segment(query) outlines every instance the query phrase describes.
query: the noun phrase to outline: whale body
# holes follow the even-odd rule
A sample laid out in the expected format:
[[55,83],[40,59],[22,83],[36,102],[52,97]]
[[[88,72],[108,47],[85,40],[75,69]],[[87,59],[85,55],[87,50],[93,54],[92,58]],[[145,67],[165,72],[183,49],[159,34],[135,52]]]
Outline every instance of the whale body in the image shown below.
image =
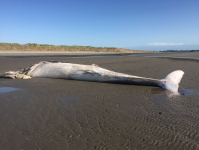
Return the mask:
[[113,71],[102,68],[94,64],[93,65],[71,64],[73,63],[51,62],[43,61],[41,62],[33,65],[25,69],[23,69],[19,71],[13,72],[15,71],[6,72],[5,76],[8,77],[19,79],[28,79],[33,77],[50,78],[57,78],[66,79],[79,80],[88,81],[99,82],[118,83],[133,84],[138,85],[157,86],[175,93],[178,93],[178,90],[179,84],[184,74],[185,73],[181,70],[177,70],[172,72],[162,79],[157,79],[142,77],[126,74]]

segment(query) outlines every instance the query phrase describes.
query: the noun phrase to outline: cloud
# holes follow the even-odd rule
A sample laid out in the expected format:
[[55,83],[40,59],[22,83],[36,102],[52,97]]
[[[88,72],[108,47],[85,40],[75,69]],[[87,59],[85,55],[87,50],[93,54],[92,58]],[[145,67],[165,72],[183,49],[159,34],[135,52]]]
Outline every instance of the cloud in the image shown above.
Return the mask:
[[170,46],[173,45],[171,46],[176,45],[185,45],[181,42],[182,43],[165,43],[153,42],[155,43],[151,43],[148,45],[159,46]]

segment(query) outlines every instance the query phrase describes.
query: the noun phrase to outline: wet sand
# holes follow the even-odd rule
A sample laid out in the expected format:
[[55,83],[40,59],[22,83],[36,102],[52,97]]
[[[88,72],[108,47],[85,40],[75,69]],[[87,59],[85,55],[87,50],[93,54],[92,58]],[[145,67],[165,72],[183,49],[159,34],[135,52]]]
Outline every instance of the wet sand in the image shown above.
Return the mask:
[[[19,68],[24,68],[34,63],[45,60],[56,60],[66,62],[84,64],[96,64],[102,67],[112,70],[129,74],[159,79],[163,78],[169,73],[175,70],[183,70],[185,74],[180,84],[180,90],[190,91],[188,95],[168,97],[165,95],[153,95],[160,89],[156,87],[103,83],[59,79],[36,78],[25,80],[0,79],[0,145],[1,149],[7,149],[11,150],[16,149],[30,149],[53,150],[57,149],[64,150],[94,149],[101,150],[105,149],[116,150],[140,150],[144,149],[149,150],[176,150],[182,149],[186,150],[199,149],[199,85],[199,61],[195,60],[145,57],[135,56],[124,56],[122,57],[88,58],[50,57],[46,58],[30,57],[32,58],[24,58],[0,57],[0,72],[15,70]],[[169,56],[199,57],[199,53],[169,53],[160,55]]]
[[22,58],[29,57],[70,57],[87,56],[93,56],[106,55],[110,56],[108,55],[123,55],[134,54],[133,52],[131,53],[126,53],[110,52],[75,52],[59,51],[55,52],[51,51],[0,51],[0,57],[18,57]]

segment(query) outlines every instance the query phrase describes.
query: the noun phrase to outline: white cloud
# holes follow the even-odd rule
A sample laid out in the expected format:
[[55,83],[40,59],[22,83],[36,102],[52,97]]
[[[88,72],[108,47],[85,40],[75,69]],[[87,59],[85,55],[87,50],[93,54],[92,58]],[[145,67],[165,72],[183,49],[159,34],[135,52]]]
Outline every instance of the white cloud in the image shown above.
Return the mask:
[[151,43],[148,45],[159,46],[165,46],[178,45],[185,45],[181,42],[182,43],[165,43],[153,42],[155,43]]

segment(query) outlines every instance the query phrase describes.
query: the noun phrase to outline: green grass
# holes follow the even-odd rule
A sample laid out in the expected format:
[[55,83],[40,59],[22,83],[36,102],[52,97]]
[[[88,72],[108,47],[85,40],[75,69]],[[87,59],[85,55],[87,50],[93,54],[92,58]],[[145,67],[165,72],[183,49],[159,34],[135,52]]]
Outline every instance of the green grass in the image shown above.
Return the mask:
[[113,47],[100,47],[84,46],[72,45],[74,46],[60,45],[59,46],[46,44],[29,43],[25,44],[11,43],[2,43],[4,42],[0,43],[0,51],[5,50],[10,51],[12,50],[29,51],[33,50],[31,51],[73,51],[71,52],[77,51],[81,51],[98,52],[123,52],[127,53],[136,52],[150,52],[148,51],[136,50],[124,49]]

